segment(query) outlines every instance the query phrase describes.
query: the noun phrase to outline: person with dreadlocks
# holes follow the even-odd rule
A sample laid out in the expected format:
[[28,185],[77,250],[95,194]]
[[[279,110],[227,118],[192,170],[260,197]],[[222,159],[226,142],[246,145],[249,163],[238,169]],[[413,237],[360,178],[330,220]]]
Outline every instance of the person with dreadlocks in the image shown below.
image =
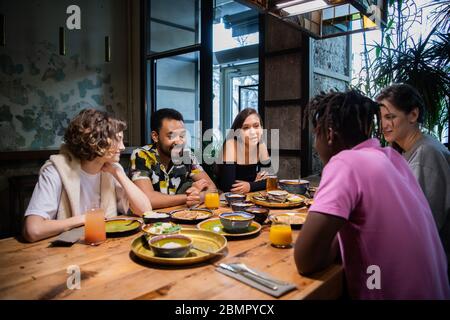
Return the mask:
[[333,262],[341,254],[349,296],[355,299],[450,299],[450,290],[447,273],[447,261],[429,205],[419,185],[403,157],[391,147],[382,148],[378,139],[370,137],[373,131],[380,131],[380,112],[379,105],[355,90],[344,93],[334,92],[317,96],[308,104],[307,113],[312,121],[315,138],[315,146],[324,165],[321,180],[307,219],[295,244],[294,256],[298,271],[305,275],[321,270]]

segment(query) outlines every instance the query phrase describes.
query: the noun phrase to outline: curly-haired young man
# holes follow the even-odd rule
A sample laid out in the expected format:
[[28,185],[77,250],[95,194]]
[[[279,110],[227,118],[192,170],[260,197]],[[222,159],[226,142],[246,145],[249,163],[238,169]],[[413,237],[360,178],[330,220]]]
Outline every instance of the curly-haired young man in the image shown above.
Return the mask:
[[77,226],[83,225],[85,220],[84,214],[89,208],[98,207],[104,209],[106,217],[116,216],[118,212],[125,214],[130,206],[135,214],[141,214],[145,211],[151,210],[151,205],[145,194],[129,180],[123,169],[119,164],[120,152],[124,150],[123,139],[123,132],[126,128],[126,124],[122,121],[110,117],[107,113],[92,109],[84,109],[71,121],[65,133],[64,138],[65,143],[61,146],[60,154],[51,156],[41,169],[38,182],[35,187],[31,200],[25,214],[25,220],[23,234],[28,241],[32,242],[53,236]]

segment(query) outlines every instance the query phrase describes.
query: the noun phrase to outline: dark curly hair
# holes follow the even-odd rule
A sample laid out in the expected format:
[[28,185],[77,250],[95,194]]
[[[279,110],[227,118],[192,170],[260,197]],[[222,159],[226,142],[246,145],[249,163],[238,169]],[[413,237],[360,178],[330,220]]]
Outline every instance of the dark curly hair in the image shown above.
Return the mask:
[[83,109],[76,117],[71,120],[68,127],[65,132],[64,141],[68,149],[73,155],[81,160],[86,160],[90,161],[97,157],[103,157],[108,152],[112,145],[117,139],[117,134],[125,130],[127,126],[125,122],[114,118],[110,116],[105,112],[93,109]]
[[156,132],[159,133],[160,129],[161,129],[163,120],[165,119],[181,121],[185,122],[181,113],[174,109],[168,108],[158,109],[152,116],[151,121],[151,130]]
[[346,147],[352,147],[368,139],[375,128],[376,135],[380,136],[380,114],[379,105],[372,100],[356,90],[350,90],[346,92],[331,92],[327,94],[323,92],[312,99],[305,110],[305,122],[309,119],[312,121],[313,128],[318,130],[319,133],[325,134],[328,128],[332,128],[336,135],[340,144]]

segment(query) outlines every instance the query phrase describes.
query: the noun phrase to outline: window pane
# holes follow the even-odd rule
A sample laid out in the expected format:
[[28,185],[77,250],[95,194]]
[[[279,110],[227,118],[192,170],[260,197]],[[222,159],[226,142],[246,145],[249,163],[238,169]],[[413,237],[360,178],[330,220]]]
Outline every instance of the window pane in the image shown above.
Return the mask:
[[149,53],[161,52],[192,45],[199,43],[199,18],[200,14],[199,7],[199,0],[150,0],[150,12]]
[[195,52],[156,60],[156,109],[171,108],[178,110],[184,117],[186,127],[189,131],[191,138],[190,147],[198,147],[200,142],[197,139],[201,138],[199,124],[196,122],[200,120],[199,99],[199,54]]
[[[219,129],[225,136],[226,130],[230,128],[235,117],[239,111],[239,101],[242,107],[257,107],[258,103],[257,87],[258,81],[259,29],[258,11],[236,1],[224,0],[216,0],[214,10],[213,33],[213,108],[214,112],[213,123],[213,129]],[[256,90],[239,89],[247,85],[255,85]],[[240,102],[239,97],[240,91],[242,96]]]

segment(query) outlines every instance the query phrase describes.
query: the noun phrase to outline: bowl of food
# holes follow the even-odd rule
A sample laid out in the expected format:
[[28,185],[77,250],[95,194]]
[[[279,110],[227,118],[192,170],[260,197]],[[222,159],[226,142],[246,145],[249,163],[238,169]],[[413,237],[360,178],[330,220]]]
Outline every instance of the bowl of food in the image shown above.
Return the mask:
[[235,233],[244,232],[248,230],[255,216],[252,214],[245,212],[230,212],[226,213],[219,214],[220,221],[226,231],[231,233]]
[[182,258],[188,255],[193,245],[193,240],[186,236],[179,234],[173,235],[163,235],[157,236],[150,238],[148,242],[149,246],[155,255],[159,257],[174,258]]
[[151,211],[147,211],[143,213],[143,217],[144,223],[149,224],[159,222],[169,222],[171,217],[170,216],[168,213],[159,212]]
[[307,191],[309,187],[309,181],[305,180],[300,180],[296,179],[298,180],[280,180],[279,183],[280,188],[292,194],[299,194],[304,195]]
[[299,228],[303,225],[306,220],[307,215],[307,211],[303,212],[293,212],[275,213],[270,215],[269,218],[270,221],[275,222],[287,224],[291,225],[292,228]]
[[281,203],[285,202],[289,194],[287,191],[281,190],[276,190],[272,191],[268,191],[267,194],[267,200],[271,202]]
[[157,222],[150,224],[146,224],[142,226],[142,231],[148,235],[152,236],[163,235],[174,234],[178,233],[181,229],[181,226],[173,223],[171,222]]
[[244,202],[232,202],[231,205],[230,204],[232,210],[237,212],[246,211],[246,209],[255,205],[251,202],[247,201],[242,201]]
[[254,206],[254,205],[245,210],[245,212],[249,213],[254,215],[254,220],[259,223],[262,224],[267,220],[269,213],[270,210],[266,208],[258,206]]
[[291,203],[299,204],[299,205],[305,202],[306,198],[307,200],[306,196],[300,195],[291,194],[287,197],[287,201]]
[[229,206],[234,202],[242,202],[246,200],[246,196],[242,194],[232,193],[233,192],[228,192],[224,194],[226,200]]
[[202,208],[196,208],[194,209],[183,209],[175,210],[170,213],[173,220],[178,222],[187,224],[196,223],[209,218],[213,216],[213,212],[211,210]]

